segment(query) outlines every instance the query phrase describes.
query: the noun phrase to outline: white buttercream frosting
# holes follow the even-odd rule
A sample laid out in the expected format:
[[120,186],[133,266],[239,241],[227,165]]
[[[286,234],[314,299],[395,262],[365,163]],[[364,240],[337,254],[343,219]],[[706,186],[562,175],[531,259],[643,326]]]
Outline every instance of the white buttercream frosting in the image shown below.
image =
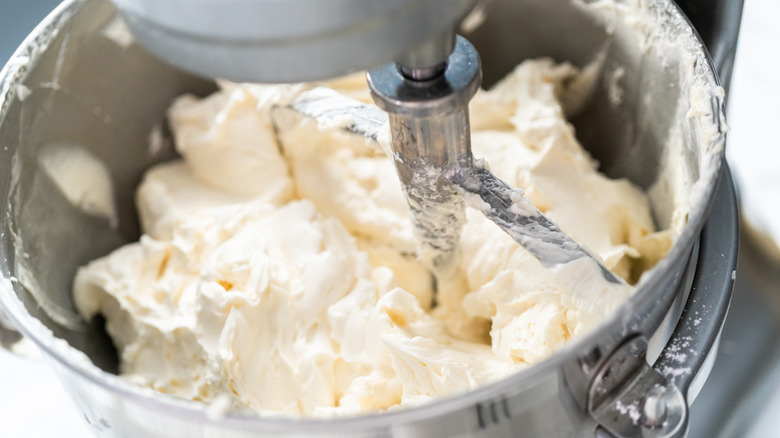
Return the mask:
[[[391,161],[380,148],[332,126],[318,126],[313,120],[276,133],[269,118],[272,105],[285,103],[306,87],[223,84],[222,89],[204,100],[184,95],[172,105],[169,115],[181,159],[149,169],[138,191],[137,202],[144,234],[141,239],[79,269],[73,289],[78,310],[86,319],[104,313],[108,330],[121,354],[121,375],[131,382],[182,398],[208,402],[229,400],[232,408],[254,412],[310,416],[351,415],[417,405],[431,399],[469,390],[542,360],[566,342],[591,330],[625,300],[631,288],[588,288],[589,278],[602,274],[574,263],[550,271],[476,210],[468,210],[455,274],[435,284],[430,273],[415,258],[416,243],[405,199]],[[560,101],[574,101],[565,84],[578,84],[574,67],[542,60],[525,62],[491,91],[477,93],[471,104],[473,151],[496,175],[517,188],[562,229],[599,256],[608,268],[632,283],[666,253],[672,237],[666,232],[655,232],[646,195],[626,180],[610,180],[597,172],[596,162],[579,146]],[[365,99],[365,93],[350,79],[329,83],[338,91]]]

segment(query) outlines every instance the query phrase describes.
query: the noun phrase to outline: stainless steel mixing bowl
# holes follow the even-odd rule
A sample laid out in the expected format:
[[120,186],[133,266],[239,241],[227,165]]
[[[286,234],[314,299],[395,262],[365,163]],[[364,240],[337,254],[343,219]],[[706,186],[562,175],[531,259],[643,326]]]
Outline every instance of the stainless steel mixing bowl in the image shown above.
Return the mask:
[[[705,375],[729,301],[736,259],[737,231],[735,196],[723,159],[725,135],[722,94],[705,51],[683,16],[669,1],[497,0],[489,3],[484,24],[467,35],[483,57],[485,85],[489,86],[525,57],[550,56],[582,66],[600,59],[597,84],[572,120],[583,143],[600,162],[602,170],[614,177],[626,176],[645,188],[662,187],[652,198],[656,221],[662,226],[669,224],[671,198],[691,204],[687,223],[670,252],[639,285],[635,294],[595,331],[568,344],[547,360],[483,388],[413,409],[360,417],[323,420],[264,418],[235,414],[214,417],[200,404],[172,399],[131,385],[116,376],[117,356],[99,321],[86,325],[74,313],[70,285],[77,267],[139,237],[132,194],[145,168],[174,156],[165,123],[165,109],[174,97],[185,92],[204,95],[216,88],[212,82],[189,76],[150,56],[130,38],[108,0],[73,0],[64,2],[28,38],[0,74],[0,192],[2,199],[0,306],[16,327],[44,350],[96,434],[107,436],[205,437],[210,436],[551,436],[584,437],[610,433],[628,436],[679,436],[686,430],[686,399],[696,395],[695,377]],[[114,203],[118,219],[116,223],[88,208],[78,199],[69,201],[43,168],[42,155],[65,148],[81,150],[104,168],[108,177],[99,187]],[[679,190],[672,184],[654,184],[676,174],[687,175],[691,184]]]

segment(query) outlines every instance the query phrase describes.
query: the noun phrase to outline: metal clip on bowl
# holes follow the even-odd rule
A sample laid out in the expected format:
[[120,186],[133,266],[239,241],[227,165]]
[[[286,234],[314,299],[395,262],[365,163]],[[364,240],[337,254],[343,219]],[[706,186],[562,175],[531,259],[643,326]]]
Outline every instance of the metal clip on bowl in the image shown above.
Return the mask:
[[642,336],[630,337],[602,362],[590,384],[587,407],[589,414],[601,424],[596,437],[635,437],[674,438],[686,436],[689,422],[688,408],[714,363],[723,322],[729,306],[735,278],[726,274],[736,272],[736,252],[732,250],[738,245],[738,213],[734,190],[728,169],[724,167],[717,195],[722,199],[730,199],[721,208],[713,210],[692,255],[698,266],[714,268],[692,277],[689,297],[681,318],[657,361],[652,366],[647,363],[647,339]]

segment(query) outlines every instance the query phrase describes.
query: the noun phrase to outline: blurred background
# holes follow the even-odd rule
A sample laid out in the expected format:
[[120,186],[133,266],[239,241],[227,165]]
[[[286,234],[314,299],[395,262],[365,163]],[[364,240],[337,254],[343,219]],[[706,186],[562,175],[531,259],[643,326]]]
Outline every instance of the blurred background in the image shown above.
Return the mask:
[[[780,436],[780,251],[777,244],[780,240],[780,136],[777,132],[780,125],[780,59],[776,53],[780,32],[780,2],[776,0],[746,0],[744,8],[734,70],[728,104],[729,135],[727,156],[738,186],[742,214],[740,256],[737,281],[730,311],[722,336],[719,354],[710,377],[692,407],[690,437],[747,437],[752,438]],[[0,348],[0,437],[89,437],[89,432],[80,413],[72,403],[53,372],[31,345],[27,347],[22,358]],[[58,0],[5,1],[0,2],[0,65],[4,64],[38,22],[57,6]]]

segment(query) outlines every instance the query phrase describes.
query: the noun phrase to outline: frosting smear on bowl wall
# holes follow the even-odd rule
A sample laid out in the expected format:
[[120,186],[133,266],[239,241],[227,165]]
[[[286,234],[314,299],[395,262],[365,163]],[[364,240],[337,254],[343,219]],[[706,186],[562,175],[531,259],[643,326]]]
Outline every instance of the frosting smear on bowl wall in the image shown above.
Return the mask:
[[[570,287],[600,273],[579,269],[547,269],[479,211],[468,209],[456,266],[451,276],[435,279],[416,257],[417,242],[403,191],[385,147],[331,126],[319,126],[312,120],[276,131],[270,116],[273,107],[290,101],[310,85],[263,86],[222,83],[220,91],[203,99],[183,95],[169,108],[169,119],[181,159],[150,168],[137,191],[137,205],[144,233],[141,239],[81,268],[73,282],[77,310],[88,320],[101,313],[120,354],[122,377],[136,384],[185,399],[207,402],[228,398],[233,409],[266,414],[325,417],[377,412],[418,405],[432,399],[470,390],[543,360],[569,340],[587,333],[615,310],[631,293],[631,286],[606,290]],[[608,268],[632,285],[668,252],[676,230],[655,231],[647,194],[627,180],[612,180],[599,173],[596,161],[579,145],[561,102],[576,102],[583,73],[569,65],[542,59],[525,62],[489,91],[479,91],[470,105],[473,153],[501,179],[524,190],[524,195],[565,232],[599,256]],[[325,85],[351,97],[368,100],[363,77],[329,82]]]

